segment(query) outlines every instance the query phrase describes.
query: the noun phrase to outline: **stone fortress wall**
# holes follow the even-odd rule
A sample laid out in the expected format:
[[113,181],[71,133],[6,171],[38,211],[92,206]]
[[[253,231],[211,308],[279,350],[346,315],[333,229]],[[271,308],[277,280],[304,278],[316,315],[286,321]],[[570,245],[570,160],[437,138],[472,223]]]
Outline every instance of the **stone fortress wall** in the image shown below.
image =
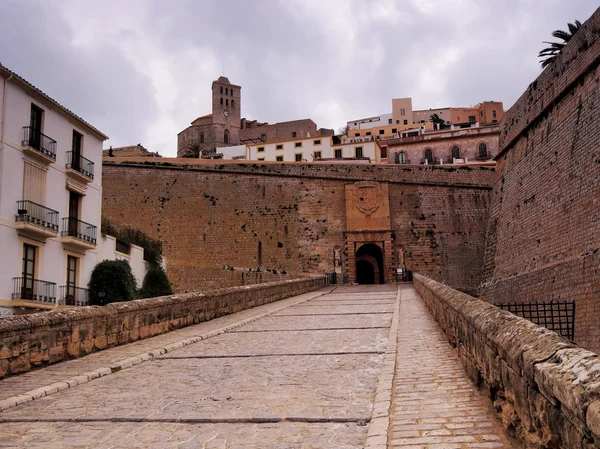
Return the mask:
[[481,290],[482,298],[491,302],[576,301],[575,341],[585,348],[600,352],[600,219],[600,123],[598,116],[600,101],[600,10],[597,10],[568,44],[561,55],[530,86],[505,116],[500,141],[500,151],[487,240],[485,282]]
[[124,225],[134,226],[163,241],[165,254],[169,261],[168,274],[177,292],[194,291],[228,282],[232,275],[224,266],[270,270],[291,275],[320,274],[340,269],[333,261],[342,259],[342,276],[348,276],[348,255],[345,251],[347,236],[345,185],[358,182],[373,181],[388,185],[390,216],[384,230],[393,233],[392,252],[385,255],[394,266],[389,268],[405,267],[434,277],[464,291],[475,292],[482,278],[484,240],[494,171],[490,168],[406,166],[352,166],[341,164],[212,163],[186,159],[148,163],[148,161],[117,162],[112,159],[104,163],[103,213],[110,219]]

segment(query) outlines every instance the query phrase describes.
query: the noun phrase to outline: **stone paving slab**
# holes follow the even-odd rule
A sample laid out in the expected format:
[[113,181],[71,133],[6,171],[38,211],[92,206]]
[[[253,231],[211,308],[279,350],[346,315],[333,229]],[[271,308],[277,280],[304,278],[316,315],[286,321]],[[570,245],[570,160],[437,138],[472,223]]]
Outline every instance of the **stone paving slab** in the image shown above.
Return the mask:
[[123,448],[156,449],[341,449],[362,449],[366,427],[352,423],[344,424],[330,423],[326,424],[316,423],[309,426],[298,423],[248,424],[242,426],[233,424],[130,423],[109,423],[105,422],[91,423],[40,422],[25,428],[19,423],[3,423],[0,435],[0,447],[26,447],[32,449],[69,448],[87,448],[91,447],[101,449]]
[[402,286],[398,341],[397,364],[394,386],[389,439],[387,447],[407,449],[498,449],[511,447],[500,426],[492,415],[489,401],[469,380],[455,352],[449,344],[444,334],[412,286]]
[[257,321],[236,329],[231,332],[254,331],[259,330],[267,332],[271,330],[278,330],[285,329],[289,331],[293,330],[312,329],[328,329],[378,327],[389,327],[392,319],[392,315],[375,314],[377,315],[368,315],[324,316],[311,316],[309,324],[306,320],[306,317],[298,316],[269,316]]
[[217,330],[266,313],[272,312],[284,307],[320,296],[333,290],[329,287],[323,289],[239,312],[235,314],[229,315],[147,339],[97,352],[84,357],[48,366],[42,369],[35,370],[19,375],[0,380],[0,400],[71,378],[81,375],[101,367],[105,367],[124,359],[131,357],[187,339]]

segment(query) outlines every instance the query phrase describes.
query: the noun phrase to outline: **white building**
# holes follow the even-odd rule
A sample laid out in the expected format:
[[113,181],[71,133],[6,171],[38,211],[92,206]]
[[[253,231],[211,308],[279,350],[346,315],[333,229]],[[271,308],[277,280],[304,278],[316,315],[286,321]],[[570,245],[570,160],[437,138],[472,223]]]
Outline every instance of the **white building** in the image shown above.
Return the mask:
[[100,231],[102,195],[101,188],[101,176],[102,144],[107,136],[14,73],[0,65],[0,314],[25,313],[37,309],[46,309],[62,305],[81,305],[87,302],[87,285],[92,271],[98,260],[97,245]]
[[343,143],[334,143],[334,136],[318,136],[289,140],[247,145],[247,160],[281,162],[319,162],[342,161],[381,163],[381,149],[376,139],[369,137],[350,139]]

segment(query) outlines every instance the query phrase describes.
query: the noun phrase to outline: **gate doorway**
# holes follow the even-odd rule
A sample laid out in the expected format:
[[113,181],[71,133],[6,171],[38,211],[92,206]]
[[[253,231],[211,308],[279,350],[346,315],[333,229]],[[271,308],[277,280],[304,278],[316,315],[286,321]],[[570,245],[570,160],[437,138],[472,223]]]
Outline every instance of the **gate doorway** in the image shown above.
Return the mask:
[[378,245],[372,243],[368,243],[361,246],[356,253],[356,275],[355,279],[358,284],[384,284],[384,279],[383,252]]

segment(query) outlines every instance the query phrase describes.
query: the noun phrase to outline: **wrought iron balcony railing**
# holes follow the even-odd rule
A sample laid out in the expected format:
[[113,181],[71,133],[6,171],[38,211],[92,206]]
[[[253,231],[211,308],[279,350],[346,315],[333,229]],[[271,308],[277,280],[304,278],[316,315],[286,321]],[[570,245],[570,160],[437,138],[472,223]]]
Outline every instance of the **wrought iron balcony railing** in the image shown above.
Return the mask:
[[59,298],[58,305],[77,306],[87,306],[89,303],[89,290],[84,288],[76,287],[71,285],[59,286]]
[[94,178],[94,163],[86,158],[72,151],[66,152],[67,159],[66,168],[75,170],[89,178],[93,180]]
[[17,222],[29,223],[55,231],[58,231],[59,212],[28,200],[17,201],[18,208],[15,220]]
[[491,154],[489,151],[485,152],[476,151],[476,159],[478,160],[482,160],[491,159]]
[[30,147],[34,149],[41,154],[55,161],[56,159],[56,150],[57,142],[48,136],[45,135],[37,129],[30,126],[25,126],[23,129],[23,138],[22,145]]
[[12,300],[17,299],[37,301],[39,302],[56,304],[56,284],[51,282],[36,279],[27,276],[25,277],[17,277],[13,278],[13,287]]
[[66,217],[62,219],[62,224],[61,237],[73,237],[79,240],[90,243],[95,245],[97,237],[97,227],[89,223],[85,222],[73,217]]

